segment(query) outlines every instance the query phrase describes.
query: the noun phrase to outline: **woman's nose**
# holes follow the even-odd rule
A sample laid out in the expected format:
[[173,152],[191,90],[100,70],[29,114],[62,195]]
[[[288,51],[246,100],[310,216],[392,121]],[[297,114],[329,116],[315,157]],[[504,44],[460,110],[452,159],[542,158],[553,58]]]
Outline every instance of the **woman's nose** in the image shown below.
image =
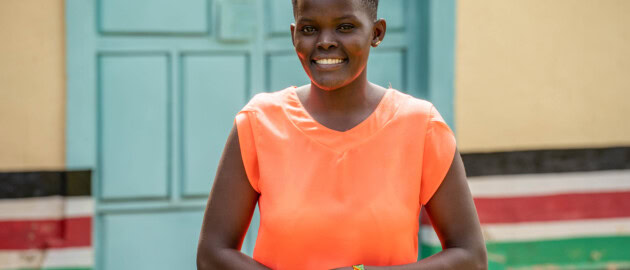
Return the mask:
[[338,45],[336,40],[333,34],[328,31],[322,31],[319,37],[319,39],[317,43],[317,47],[326,50],[330,49],[332,47],[337,47]]

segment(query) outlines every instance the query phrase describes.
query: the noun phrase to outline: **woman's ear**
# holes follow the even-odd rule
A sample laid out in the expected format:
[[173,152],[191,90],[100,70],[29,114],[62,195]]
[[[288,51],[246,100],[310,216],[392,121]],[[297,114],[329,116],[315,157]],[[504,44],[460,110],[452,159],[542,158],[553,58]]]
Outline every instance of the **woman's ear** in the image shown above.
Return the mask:
[[380,19],[376,20],[373,27],[373,35],[372,44],[370,44],[374,47],[376,47],[381,43],[385,36],[386,30],[386,23],[385,19]]
[[294,48],[295,46],[295,42],[294,38],[295,36],[295,32],[294,32],[296,27],[295,23],[291,23],[290,26],[291,38]]

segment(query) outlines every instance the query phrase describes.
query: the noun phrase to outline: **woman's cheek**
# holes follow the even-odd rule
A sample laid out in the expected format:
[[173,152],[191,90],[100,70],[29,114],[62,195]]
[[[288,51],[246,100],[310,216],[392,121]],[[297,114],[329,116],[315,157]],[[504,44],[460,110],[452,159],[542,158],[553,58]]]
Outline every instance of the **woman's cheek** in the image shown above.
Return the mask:
[[[361,58],[366,57],[369,53],[370,49],[370,45],[369,40],[355,40],[352,42],[348,42],[346,46],[346,50],[353,52],[354,55],[359,57]],[[365,45],[368,44],[367,46]]]
[[298,42],[295,47],[296,51],[297,54],[301,62],[302,61],[304,64],[308,64],[310,61],[310,52],[306,47],[305,49],[305,44],[302,42]]

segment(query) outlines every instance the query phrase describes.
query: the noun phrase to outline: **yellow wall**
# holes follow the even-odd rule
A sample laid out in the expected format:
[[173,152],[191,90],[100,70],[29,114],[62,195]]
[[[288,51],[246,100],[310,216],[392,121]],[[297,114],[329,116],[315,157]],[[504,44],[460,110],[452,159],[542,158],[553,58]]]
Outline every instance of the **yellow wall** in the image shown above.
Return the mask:
[[64,139],[65,119],[65,68],[64,35],[63,0],[0,0],[0,171],[63,168],[65,145]]
[[630,145],[630,1],[626,0],[459,0],[458,4],[457,31],[455,112],[459,147],[462,152],[521,150],[528,149],[578,148]]

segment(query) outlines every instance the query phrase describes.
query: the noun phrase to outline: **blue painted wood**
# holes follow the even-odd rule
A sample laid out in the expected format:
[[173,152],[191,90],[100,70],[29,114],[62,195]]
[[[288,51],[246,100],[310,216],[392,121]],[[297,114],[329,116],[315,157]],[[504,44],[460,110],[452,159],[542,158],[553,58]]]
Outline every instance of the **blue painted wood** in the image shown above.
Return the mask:
[[233,125],[233,120],[230,116],[235,115],[247,100],[249,87],[248,78],[248,56],[243,54],[239,55],[213,54],[185,54],[182,58],[182,66],[181,70],[183,103],[182,110],[183,127],[182,144],[183,187],[183,196],[206,196],[211,187],[215,169],[218,165],[220,155],[222,151],[229,132]]
[[104,199],[145,198],[166,198],[168,194],[169,148],[169,124],[168,117],[170,113],[167,100],[169,89],[168,85],[169,67],[168,55],[163,54],[120,54],[116,55],[102,55],[99,59],[99,133],[100,140],[99,151],[101,190],[100,196]]
[[378,18],[384,18],[386,19],[388,31],[399,31],[404,30],[405,26],[405,10],[408,5],[404,2],[407,0],[387,0],[385,1],[380,1],[379,6],[378,14]]
[[290,35],[290,29],[289,25],[294,22],[294,17],[292,11],[292,7],[291,0],[284,1],[270,0],[264,0],[266,10],[265,17],[268,22],[267,34],[272,35]]
[[[97,131],[96,110],[97,93],[96,88],[97,74],[94,69],[97,65],[95,55],[96,39],[94,13],[90,11],[95,9],[93,1],[75,0],[66,0],[65,4],[66,34],[66,60],[67,76],[66,81],[67,85],[66,94],[66,166],[70,169],[96,169],[96,149]],[[98,190],[93,190],[93,194],[97,194]],[[91,185],[96,189],[96,185]]]
[[[293,20],[290,1],[214,0],[159,1],[87,0],[66,0],[68,91],[67,102],[67,164],[69,168],[90,168],[94,170],[93,194],[100,194],[96,201],[96,217],[94,238],[96,269],[115,269],[156,268],[183,269],[194,268],[193,262],[201,216],[223,146],[235,113],[257,92],[279,90],[291,85],[302,85],[309,82],[294,52],[289,33],[289,25]],[[452,33],[440,33],[454,17],[454,5],[439,3],[435,0],[392,0],[380,2],[380,16],[388,20],[390,29],[384,42],[372,51],[368,66],[368,79],[383,86],[389,85],[417,96],[430,98],[447,118],[452,114],[447,107],[449,96],[452,104],[452,85],[448,86],[450,64],[437,62],[451,59]],[[252,254],[259,222],[259,213],[255,212],[242,251]],[[255,23],[254,30],[236,22],[242,12]],[[163,254],[168,246],[171,253],[155,259],[155,254]],[[159,233],[168,233],[166,238],[157,238]],[[226,3],[236,5],[221,9]],[[145,229],[156,224],[158,229]],[[246,2],[254,7],[241,6]]]
[[219,39],[222,41],[246,41],[255,38],[255,32],[257,28],[256,20],[257,14],[257,10],[251,0],[242,0],[237,2],[231,1],[220,2],[219,11],[216,16],[219,16]]
[[268,56],[267,79],[268,91],[274,91],[283,89],[289,86],[301,86],[310,83],[310,80],[305,73],[299,60],[293,51],[289,51],[281,54],[272,54]]
[[132,1],[120,0],[98,0],[99,14],[99,28],[102,33],[113,34],[204,34],[209,32],[209,0],[192,0],[182,1],[160,0],[136,0]]
[[429,4],[429,26],[428,41],[429,39],[428,85],[429,93],[428,97],[434,104],[450,127],[455,131],[454,118],[454,80],[455,76],[454,72],[455,58],[455,32],[456,0],[431,0]]
[[405,52],[401,50],[378,50],[378,49],[371,52],[368,62],[367,73],[368,80],[373,83],[386,87],[391,87],[402,91],[406,91],[405,72]]
[[201,226],[203,210],[189,210],[185,211],[143,212],[133,212],[107,215],[101,219],[103,232],[107,237],[103,237],[100,256],[103,256],[102,269],[127,269],[131,270],[142,269],[163,270],[182,269],[196,269],[196,243],[198,239],[198,231]]

